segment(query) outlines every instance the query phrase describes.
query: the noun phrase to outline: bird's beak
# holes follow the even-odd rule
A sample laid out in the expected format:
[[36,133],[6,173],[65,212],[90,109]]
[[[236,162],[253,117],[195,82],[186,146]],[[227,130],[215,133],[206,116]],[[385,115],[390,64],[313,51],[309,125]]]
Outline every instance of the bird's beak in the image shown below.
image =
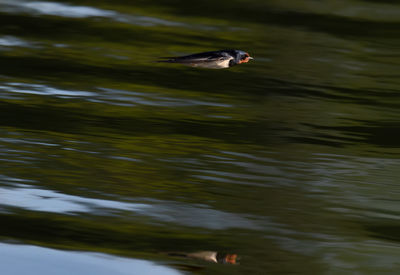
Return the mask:
[[253,60],[254,58],[249,56],[248,58],[249,60]]

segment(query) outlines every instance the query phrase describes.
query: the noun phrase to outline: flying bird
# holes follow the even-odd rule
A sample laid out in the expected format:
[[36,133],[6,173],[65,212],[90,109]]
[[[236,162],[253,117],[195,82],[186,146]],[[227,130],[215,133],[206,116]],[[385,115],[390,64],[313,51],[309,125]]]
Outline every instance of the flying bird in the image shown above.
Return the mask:
[[228,68],[239,64],[246,63],[253,58],[246,52],[239,50],[221,50],[217,51],[214,51],[199,53],[178,57],[166,57],[162,60],[156,62],[177,63],[193,67],[207,68],[212,69],[219,69]]

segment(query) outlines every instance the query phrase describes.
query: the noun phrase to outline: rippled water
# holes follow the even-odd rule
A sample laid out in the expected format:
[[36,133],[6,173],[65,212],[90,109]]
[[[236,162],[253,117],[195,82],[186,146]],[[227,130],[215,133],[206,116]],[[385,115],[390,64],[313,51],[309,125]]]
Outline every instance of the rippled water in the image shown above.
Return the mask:
[[[242,1],[169,1],[38,1],[2,0],[0,4],[0,183],[0,267],[10,274],[308,274],[396,274],[399,267],[400,131],[400,80],[398,74],[400,35],[400,5],[393,1]],[[226,48],[247,50],[256,60],[227,70],[194,69],[172,64],[153,63],[160,56],[180,55]],[[186,253],[215,250],[220,255],[238,255],[240,265],[218,264],[195,258]]]

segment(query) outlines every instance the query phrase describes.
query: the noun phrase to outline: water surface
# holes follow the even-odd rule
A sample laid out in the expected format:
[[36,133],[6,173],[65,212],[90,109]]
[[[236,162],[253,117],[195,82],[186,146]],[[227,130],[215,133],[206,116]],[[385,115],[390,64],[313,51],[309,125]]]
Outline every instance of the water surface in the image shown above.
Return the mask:
[[[395,274],[399,267],[399,210],[400,188],[398,183],[400,162],[400,79],[398,75],[400,32],[400,5],[392,1],[299,1],[292,3],[277,1],[220,1],[218,5],[211,1],[121,1],[4,1],[0,2],[0,212],[2,223],[0,230],[1,269],[23,274],[37,269],[42,274],[55,274],[50,262],[69,274],[137,274],[141,273],[162,274]],[[256,60],[227,70],[206,70],[152,62],[160,56],[187,54],[226,48],[247,50]],[[239,255],[240,265],[219,264],[188,258],[172,256],[170,252],[188,253],[197,251],[212,251]]]

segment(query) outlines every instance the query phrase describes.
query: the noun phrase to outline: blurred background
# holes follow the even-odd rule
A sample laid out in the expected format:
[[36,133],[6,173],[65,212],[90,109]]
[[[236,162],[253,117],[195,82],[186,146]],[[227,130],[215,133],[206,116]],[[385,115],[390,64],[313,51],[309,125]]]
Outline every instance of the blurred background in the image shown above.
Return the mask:
[[[290,1],[232,0],[208,1],[158,0],[38,1],[0,0],[0,220],[0,267],[5,274],[395,274],[399,271],[400,241],[400,112],[400,3],[389,0],[308,0]],[[225,70],[196,69],[173,64],[153,63],[161,56],[183,55],[227,48],[242,49],[255,58],[248,63]],[[234,255],[239,264],[219,264],[186,254],[201,251],[212,251],[218,255]]]

